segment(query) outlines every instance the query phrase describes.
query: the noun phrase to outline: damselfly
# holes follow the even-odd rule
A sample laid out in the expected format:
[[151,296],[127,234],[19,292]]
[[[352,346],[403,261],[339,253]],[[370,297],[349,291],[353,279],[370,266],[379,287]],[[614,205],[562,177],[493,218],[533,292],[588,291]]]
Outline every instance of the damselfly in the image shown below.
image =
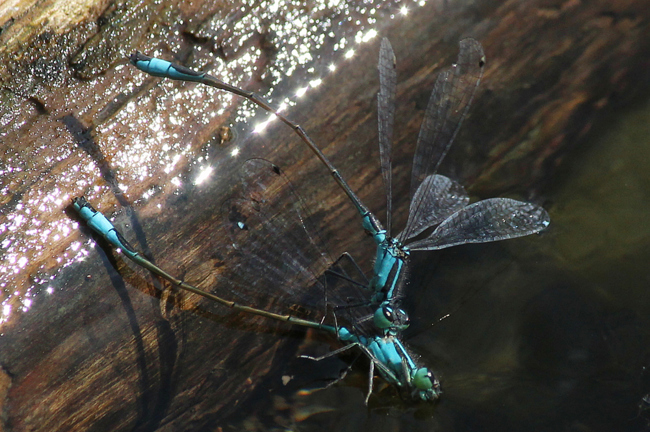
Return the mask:
[[[470,38],[461,40],[457,64],[439,74],[426,109],[415,151],[411,181],[411,201],[408,220],[405,229],[395,237],[391,236],[392,190],[392,173],[391,152],[395,106],[396,79],[395,58],[390,42],[384,38],[381,44],[379,60],[380,89],[378,97],[379,136],[381,167],[387,195],[387,225],[386,229],[359,199],[338,171],[300,126],[288,119],[255,94],[230,85],[204,72],[198,72],[164,60],[145,56],[137,52],[130,56],[131,64],[150,75],[184,81],[197,82],[242,96],[271,113],[293,129],[329,170],[334,179],[351,200],[362,218],[362,225],[373,237],[377,245],[375,263],[369,287],[374,293],[371,302],[377,307],[377,324],[389,334],[396,334],[408,325],[406,314],[398,308],[406,278],[406,269],[411,251],[435,250],[470,243],[483,243],[513,238],[540,232],[549,225],[550,219],[546,211],[537,205],[506,198],[487,199],[468,205],[469,198],[462,185],[436,172],[448,151],[467,113],[483,73],[485,65],[485,55],[479,42]],[[425,232],[432,229],[427,237]]]
[[[351,348],[359,348],[370,360],[369,383],[366,404],[372,391],[372,380],[375,368],[386,381],[414,399],[431,401],[439,397],[439,383],[431,372],[421,365],[397,335],[385,334],[367,323],[372,320],[373,309],[369,307],[343,308],[336,314],[328,313],[326,306],[342,306],[358,287],[346,286],[340,289],[327,289],[325,280],[319,277],[334,263],[316,247],[316,242],[301,211],[301,202],[279,168],[265,160],[251,159],[244,164],[242,185],[244,192],[241,197],[232,198],[223,204],[221,214],[222,223],[218,225],[219,235],[230,240],[226,254],[232,262],[216,275],[215,287],[221,292],[229,291],[236,301],[226,299],[173,277],[137,252],[103,214],[95,210],[83,197],[73,200],[73,206],[86,223],[114,247],[121,249],[128,258],[178,287],[207,298],[231,309],[305,327],[318,329],[334,335],[346,346],[329,354],[334,355]],[[292,303],[312,308],[318,315],[307,320],[287,313]],[[272,309],[283,310],[285,313],[249,306],[263,301]],[[299,254],[294,250],[299,243],[304,244]]]

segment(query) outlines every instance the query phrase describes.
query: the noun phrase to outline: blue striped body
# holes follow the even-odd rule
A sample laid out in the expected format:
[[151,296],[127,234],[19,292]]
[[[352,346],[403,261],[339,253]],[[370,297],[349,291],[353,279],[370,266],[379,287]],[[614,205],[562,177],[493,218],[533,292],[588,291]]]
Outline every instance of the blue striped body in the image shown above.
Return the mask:
[[373,270],[373,277],[369,285],[374,292],[374,296],[373,300],[377,302],[390,302],[394,301],[399,279],[405,264],[405,260],[409,253],[401,248],[396,239],[386,237],[385,232],[381,232],[374,236],[377,247],[375,262]]
[[111,222],[100,212],[96,211],[83,197],[73,200],[73,206],[80,216],[86,223],[90,227],[94,230],[115,247],[120,249],[130,257],[139,255],[115,228]]
[[187,81],[200,82],[205,78],[206,74],[197,72],[188,68],[161,59],[149,57],[137,52],[129,57],[130,62],[138,69],[153,76]]
[[401,389],[410,391],[412,397],[425,401],[433,401],[439,397],[439,383],[428,369],[418,366],[406,348],[398,337],[389,335],[383,336],[366,337],[352,333],[346,327],[342,327],[337,330],[337,335],[340,340],[349,344],[357,344],[366,347],[372,359],[385,367],[378,367],[379,373],[385,380]]
[[387,334],[394,334],[399,330],[405,330],[408,326],[408,315],[402,310],[397,308],[399,290],[404,282],[406,264],[409,254],[408,249],[402,246],[397,239],[389,237],[375,216],[369,212],[361,213],[363,228],[372,235],[377,247],[372,277],[370,281],[369,287],[373,292],[372,303],[380,305],[375,314],[376,318],[386,306],[393,311],[391,318],[387,317],[383,324],[375,318],[375,324]]

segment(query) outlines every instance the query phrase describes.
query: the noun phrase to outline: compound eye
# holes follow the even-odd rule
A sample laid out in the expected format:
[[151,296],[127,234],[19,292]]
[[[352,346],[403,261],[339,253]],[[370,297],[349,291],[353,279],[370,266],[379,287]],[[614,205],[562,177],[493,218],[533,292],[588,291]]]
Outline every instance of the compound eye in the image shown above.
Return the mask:
[[401,318],[402,323],[407,326],[410,324],[410,318],[409,318],[407,313],[402,309],[398,309],[398,314]]
[[394,311],[394,317],[392,321],[394,326],[400,330],[404,330],[409,327],[410,322],[409,318],[407,314],[404,310],[400,309],[398,309]]
[[390,306],[382,305],[375,311],[373,320],[376,326],[381,329],[390,329],[393,325],[394,315],[393,310]]
[[433,375],[432,372],[425,368],[419,368],[416,372],[413,378],[414,383],[417,388],[421,390],[426,390],[433,389],[438,384],[437,381]]

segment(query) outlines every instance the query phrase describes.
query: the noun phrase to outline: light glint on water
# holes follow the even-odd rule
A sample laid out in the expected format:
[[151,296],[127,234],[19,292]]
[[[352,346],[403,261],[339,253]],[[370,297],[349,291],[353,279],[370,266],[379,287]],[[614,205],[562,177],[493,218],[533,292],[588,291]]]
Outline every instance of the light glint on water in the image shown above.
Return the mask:
[[[55,133],[71,137],[66,145],[52,150],[45,139],[40,147],[22,151],[17,146],[5,154],[0,174],[8,177],[26,173],[45,178],[30,193],[16,198],[18,202],[0,221],[0,286],[3,290],[0,323],[6,322],[12,312],[32,308],[33,296],[42,291],[52,294],[56,291],[52,283],[58,271],[88,256],[88,243],[79,242],[78,224],[63,211],[73,196],[86,195],[90,201],[109,203],[114,193],[122,193],[131,202],[141,203],[152,198],[158,189],[152,189],[151,183],[163,184],[166,191],[181,189],[185,169],[201,155],[201,149],[191,144],[202,128],[213,123],[223,116],[229,116],[237,123],[247,123],[261,111],[229,93],[198,86],[162,80],[154,85],[158,91],[146,91],[131,99],[112,116],[94,126],[91,141],[115,175],[115,184],[109,184],[96,160],[74,140],[69,131],[59,124]],[[289,1],[262,1],[255,13],[244,11],[243,17],[234,23],[229,37],[236,54],[224,62],[214,54],[197,46],[192,68],[204,70],[226,82],[246,88],[261,73],[269,89],[262,97],[272,99],[273,89],[280,84],[290,83],[293,74],[299,70],[306,80],[291,96],[282,95],[272,102],[283,110],[297,104],[333,74],[337,63],[353,56],[359,45],[374,40],[379,34],[373,27],[381,9],[406,11],[414,3],[369,1],[362,5],[351,5],[341,1],[314,1],[309,12],[289,6]],[[119,64],[114,68],[133,75],[133,79],[117,90],[104,75],[96,79],[108,94],[134,94],[147,77],[143,74],[133,72],[130,66]],[[248,42],[257,38],[262,28],[271,33],[276,50],[272,62],[260,68],[265,54],[261,48]],[[313,67],[315,55],[321,55],[326,42],[332,46],[331,60],[320,70]],[[210,180],[213,170],[208,166],[200,170],[193,183],[198,185]],[[221,22],[217,19],[203,29],[210,38],[220,30]],[[255,132],[261,133],[276,117],[268,115],[263,122],[255,125]],[[343,22],[354,30],[337,36]],[[78,108],[80,113],[93,112],[97,107],[91,105]],[[105,105],[104,94],[96,93],[97,106]],[[180,49],[180,43],[169,40],[170,49]],[[235,158],[242,150],[234,147],[229,154]],[[88,93],[93,91],[91,82],[81,89]],[[9,186],[2,185],[3,193],[11,194]],[[46,155],[37,163],[32,163],[40,153]],[[152,55],[167,56],[167,52],[151,52]],[[56,178],[49,172],[56,163]],[[80,88],[70,88],[71,94]],[[233,112],[228,108],[236,104]]]

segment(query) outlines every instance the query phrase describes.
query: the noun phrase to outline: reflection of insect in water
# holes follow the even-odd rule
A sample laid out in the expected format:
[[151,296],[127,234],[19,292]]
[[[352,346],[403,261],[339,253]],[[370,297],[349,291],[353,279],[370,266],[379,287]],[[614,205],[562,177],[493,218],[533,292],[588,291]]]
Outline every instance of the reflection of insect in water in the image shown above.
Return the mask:
[[[83,197],[74,200],[73,206],[88,225],[113,246],[121,249],[128,258],[179,287],[217,302],[232,309],[327,332],[336,336],[345,346],[330,355],[358,347],[370,360],[369,398],[372,390],[372,379],[375,369],[388,382],[413,398],[431,400],[437,396],[438,384],[428,370],[420,365],[398,336],[377,331],[371,320],[373,309],[369,307],[342,308],[335,314],[328,313],[328,308],[344,306],[350,296],[362,297],[365,293],[358,293],[359,288],[341,279],[336,286],[326,286],[325,277],[317,277],[336,264],[316,247],[317,238],[312,237],[306,229],[307,221],[301,211],[301,200],[295,197],[291,186],[277,166],[260,159],[251,159],[244,164],[243,195],[224,202],[222,209],[222,223],[218,228],[220,236],[231,239],[227,255],[232,262],[217,275],[216,289],[222,292],[228,290],[234,301],[198,288],[171,276],[138,253],[103,215],[95,210]],[[307,313],[316,313],[311,319],[299,318]],[[264,304],[264,309],[248,305]],[[336,269],[337,275],[345,272],[341,269]],[[303,245],[298,252],[297,245]]]
[[650,418],[647,413],[650,409],[650,393],[647,394],[643,396],[638,404],[638,410],[637,417],[642,417],[644,418],[646,422],[648,427],[650,427]]
[[644,396],[639,403],[639,405],[638,406],[640,411],[645,411],[649,409],[650,409],[650,393]]

